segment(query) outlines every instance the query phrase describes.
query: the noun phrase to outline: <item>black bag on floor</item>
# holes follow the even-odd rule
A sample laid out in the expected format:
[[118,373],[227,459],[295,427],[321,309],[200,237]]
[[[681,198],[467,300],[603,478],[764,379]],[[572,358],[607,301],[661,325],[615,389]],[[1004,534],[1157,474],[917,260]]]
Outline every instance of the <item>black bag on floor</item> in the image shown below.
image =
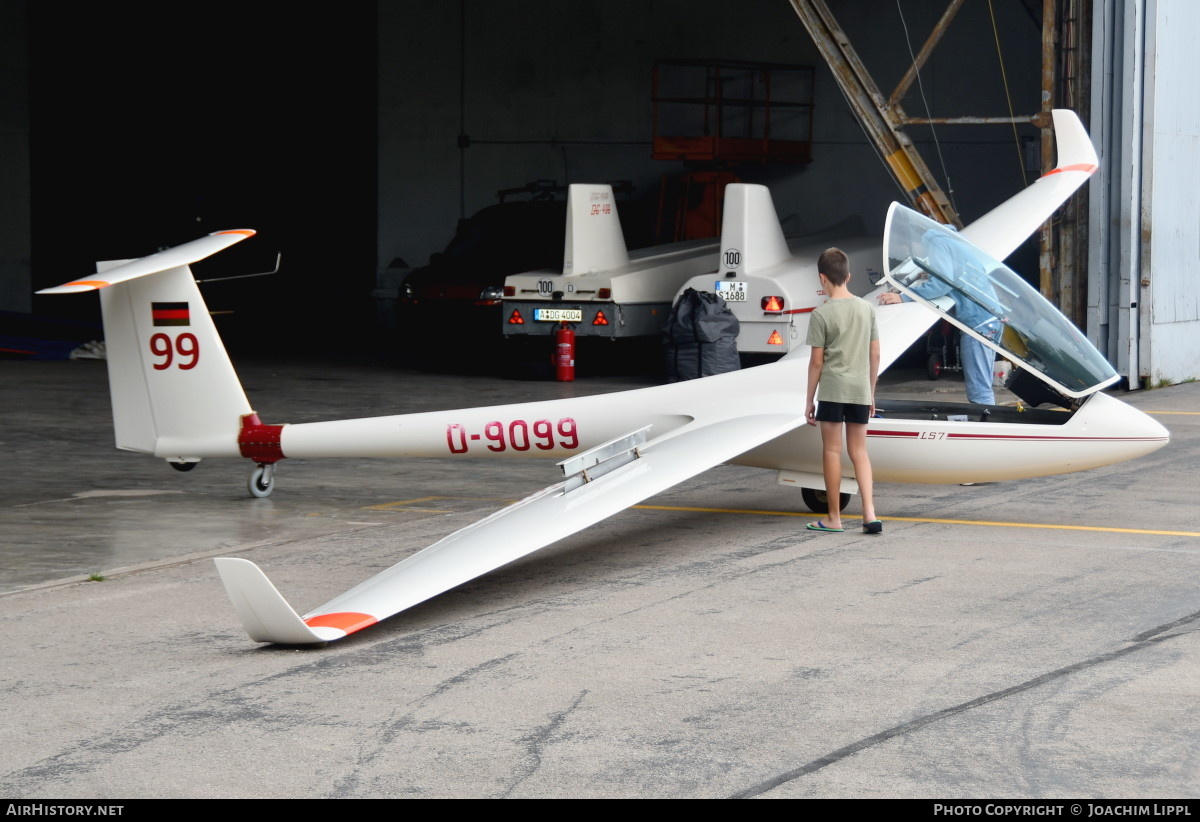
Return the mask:
[[714,293],[687,288],[673,306],[664,334],[664,344],[668,382],[673,383],[738,370],[740,365],[736,342],[739,331],[739,322],[722,298]]

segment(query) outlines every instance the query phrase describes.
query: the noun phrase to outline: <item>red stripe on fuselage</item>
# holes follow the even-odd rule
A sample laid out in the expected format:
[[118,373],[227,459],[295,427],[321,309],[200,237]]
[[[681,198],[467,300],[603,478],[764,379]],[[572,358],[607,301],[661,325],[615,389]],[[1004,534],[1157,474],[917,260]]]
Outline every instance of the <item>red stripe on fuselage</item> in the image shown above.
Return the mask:
[[[1127,442],[1166,441],[1165,437],[1096,437],[1074,436],[1045,436],[1018,434],[982,434],[945,432],[944,439],[985,440],[1032,441],[1042,442],[1049,441],[1057,441],[1068,442],[1076,441],[1087,442]],[[867,436],[880,437],[895,437],[920,438],[923,432],[913,431],[902,431],[868,430]]]

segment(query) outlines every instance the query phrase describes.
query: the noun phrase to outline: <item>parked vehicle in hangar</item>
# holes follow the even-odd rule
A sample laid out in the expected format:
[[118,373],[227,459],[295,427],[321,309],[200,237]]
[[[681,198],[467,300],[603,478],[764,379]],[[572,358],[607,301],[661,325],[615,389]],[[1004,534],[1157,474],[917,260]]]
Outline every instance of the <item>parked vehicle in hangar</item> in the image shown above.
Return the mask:
[[687,241],[628,251],[610,185],[572,184],[569,190],[563,256],[551,267],[514,274],[504,279],[504,334],[512,340],[549,339],[560,323],[570,323],[577,338],[636,339],[659,341],[677,291],[685,281],[704,272],[715,275],[718,246],[716,238]]
[[[461,222],[445,250],[432,255],[427,265],[413,270],[401,283],[396,308],[396,319],[405,356],[417,358],[413,365],[443,365],[461,356],[489,355],[498,350],[501,341],[501,298],[506,275],[561,264],[566,203],[561,197],[566,189],[542,180],[519,189],[498,192],[500,202],[486,207]],[[523,199],[511,199],[517,193],[528,195]]]
[[732,184],[726,188],[718,268],[714,274],[693,277],[680,286],[679,295],[687,288],[713,292],[722,297],[739,321],[738,351],[746,360],[774,359],[805,343],[810,313],[827,299],[817,279],[816,260],[823,250],[835,244],[849,255],[851,273],[850,290],[860,296],[872,290],[882,252],[880,238],[864,234],[861,225],[842,225],[812,236],[785,237],[768,188],[762,185]]

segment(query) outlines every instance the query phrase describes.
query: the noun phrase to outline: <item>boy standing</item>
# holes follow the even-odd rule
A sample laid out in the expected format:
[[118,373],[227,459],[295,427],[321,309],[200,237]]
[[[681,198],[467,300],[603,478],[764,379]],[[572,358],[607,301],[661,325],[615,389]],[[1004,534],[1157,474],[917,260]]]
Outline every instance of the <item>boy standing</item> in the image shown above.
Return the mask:
[[[874,397],[879,361],[878,331],[873,308],[870,304],[850,293],[847,286],[850,277],[848,256],[839,249],[830,247],[818,259],[819,278],[829,300],[812,312],[807,341],[812,348],[808,377],[806,413],[808,425],[820,424],[823,447],[823,471],[829,508],[827,517],[806,525],[807,529],[826,532],[843,532],[840,504],[842,433],[844,423],[846,444],[862,499],[864,533],[880,534],[883,524],[876,518],[873,500],[873,477],[866,446],[867,423],[874,412]],[[815,400],[818,384],[822,390],[819,411]]]

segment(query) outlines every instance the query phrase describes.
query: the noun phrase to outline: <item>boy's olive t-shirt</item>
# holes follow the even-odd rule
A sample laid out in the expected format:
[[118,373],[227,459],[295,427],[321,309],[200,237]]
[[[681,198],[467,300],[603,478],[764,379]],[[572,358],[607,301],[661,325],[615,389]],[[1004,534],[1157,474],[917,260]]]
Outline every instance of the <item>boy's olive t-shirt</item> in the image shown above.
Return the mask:
[[820,400],[867,405],[872,403],[869,354],[870,342],[878,339],[878,330],[874,310],[869,303],[858,297],[830,299],[812,312],[806,343],[810,346],[824,348],[825,358],[819,382]]

